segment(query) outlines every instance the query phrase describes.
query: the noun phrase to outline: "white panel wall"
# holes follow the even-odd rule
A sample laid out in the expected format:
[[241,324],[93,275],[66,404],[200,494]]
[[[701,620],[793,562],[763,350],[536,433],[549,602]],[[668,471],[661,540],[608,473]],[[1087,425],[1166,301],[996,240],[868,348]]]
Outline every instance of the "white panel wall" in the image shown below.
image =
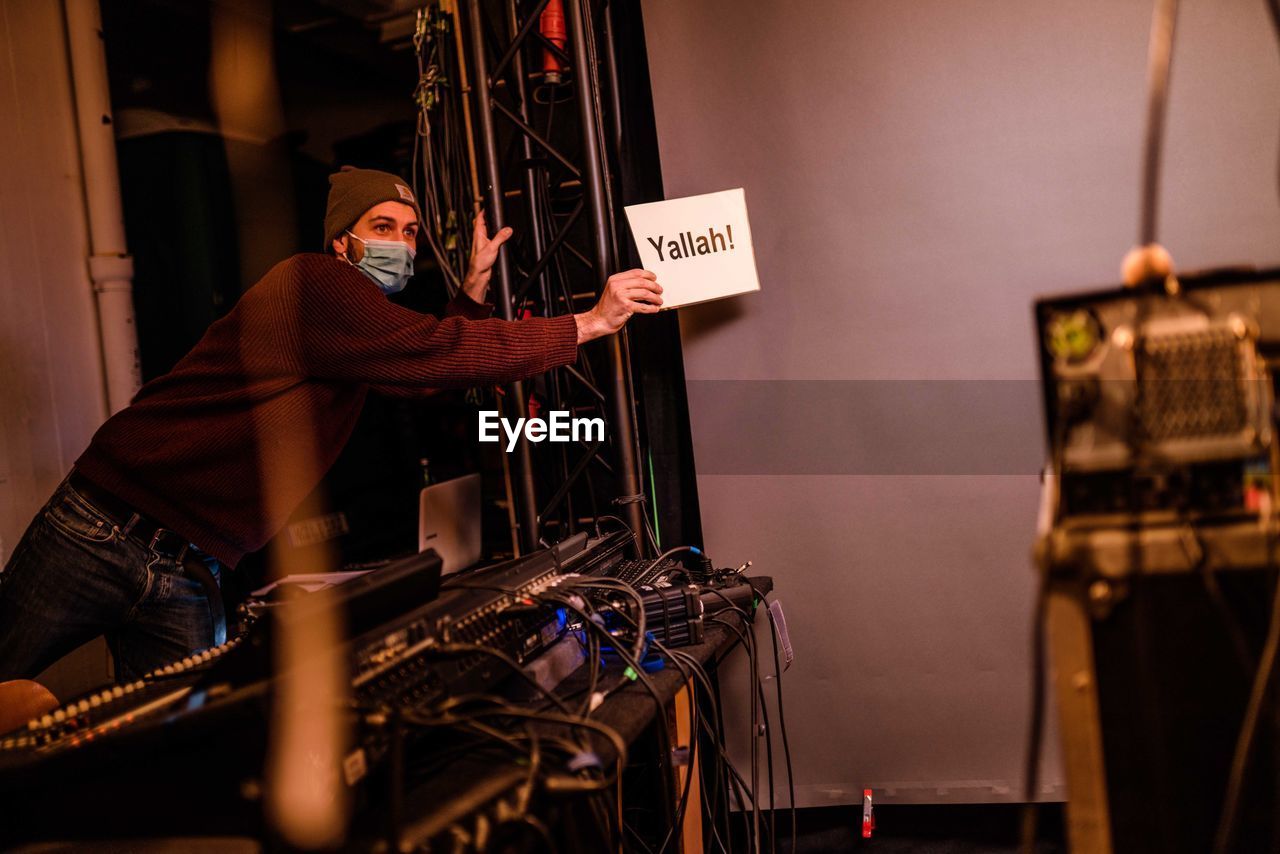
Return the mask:
[[[32,517],[71,466],[107,413],[93,295],[87,268],[88,244],[61,3],[44,0],[0,0],[0,560],[7,559]],[[55,692],[68,690],[90,677],[106,675],[102,646],[66,664],[44,680]]]
[[[1001,443],[976,444],[957,470],[939,466],[891,425],[918,417],[945,429],[956,413],[944,407],[852,413],[849,440],[865,461],[853,466],[833,442],[828,464],[802,440],[775,435],[781,418],[762,403],[749,412],[725,413],[735,397],[713,388],[717,381],[832,381],[805,410],[815,418],[830,412],[820,396],[846,403],[895,397],[866,395],[849,381],[946,381],[951,388],[992,394],[992,379],[1031,384],[1037,374],[1029,306],[1034,296],[1111,284],[1137,231],[1149,0],[822,0],[644,0],[644,11],[665,188],[669,198],[745,186],[764,291],[729,303],[681,310],[706,546],[720,565],[755,559],[757,571],[776,576],[800,659],[784,681],[800,805],[857,802],[865,785],[901,802],[1018,800],[1029,691],[1030,552],[1037,494],[1034,461],[1010,468]],[[1276,186],[1277,127],[1280,122],[1280,58],[1262,1],[1184,2],[1174,63],[1161,235],[1181,268],[1280,261],[1280,208]],[[1010,425],[1038,447],[1041,427],[1034,395],[1023,385],[992,423]],[[879,449],[890,474],[868,474],[869,448]],[[1061,773],[1051,762],[1044,796],[1061,795]],[[726,689],[746,708],[741,680]],[[746,732],[739,712],[730,729]]]

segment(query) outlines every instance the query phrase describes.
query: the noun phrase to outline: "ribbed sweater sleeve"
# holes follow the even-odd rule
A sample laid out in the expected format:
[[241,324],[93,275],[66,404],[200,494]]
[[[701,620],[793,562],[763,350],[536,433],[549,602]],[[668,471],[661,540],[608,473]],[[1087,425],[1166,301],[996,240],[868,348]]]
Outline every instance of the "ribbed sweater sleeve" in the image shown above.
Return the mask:
[[444,317],[460,316],[475,320],[485,319],[491,316],[495,307],[489,303],[480,303],[470,297],[460,289],[455,296],[446,306],[444,312]]
[[[413,396],[431,389],[505,383],[538,374],[576,359],[577,326],[572,316],[511,321],[467,318],[485,307],[461,295],[467,302],[451,304],[457,313],[442,320],[392,304],[366,276],[337,259],[318,255],[301,255],[289,260],[279,297],[294,306],[301,373],[322,380],[366,383],[382,393]],[[290,316],[286,304],[278,316]]]

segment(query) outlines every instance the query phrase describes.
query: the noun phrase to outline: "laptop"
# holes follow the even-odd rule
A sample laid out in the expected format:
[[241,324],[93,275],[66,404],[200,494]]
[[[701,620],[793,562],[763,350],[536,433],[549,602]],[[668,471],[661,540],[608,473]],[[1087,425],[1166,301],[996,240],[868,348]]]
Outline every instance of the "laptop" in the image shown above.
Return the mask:
[[443,561],[443,574],[450,574],[472,566],[480,560],[482,552],[481,525],[481,475],[477,473],[431,485],[421,490],[419,502],[419,552],[434,549]]

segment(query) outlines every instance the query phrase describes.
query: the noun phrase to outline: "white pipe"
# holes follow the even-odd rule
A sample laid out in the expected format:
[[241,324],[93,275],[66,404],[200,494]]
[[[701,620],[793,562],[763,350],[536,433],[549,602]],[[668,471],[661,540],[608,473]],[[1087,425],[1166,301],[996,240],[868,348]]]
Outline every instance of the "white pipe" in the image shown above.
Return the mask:
[[66,21],[90,242],[88,266],[96,297],[108,404],[111,414],[127,406],[142,383],[132,295],[133,264],[126,247],[120,187],[99,4],[97,0],[63,0]]

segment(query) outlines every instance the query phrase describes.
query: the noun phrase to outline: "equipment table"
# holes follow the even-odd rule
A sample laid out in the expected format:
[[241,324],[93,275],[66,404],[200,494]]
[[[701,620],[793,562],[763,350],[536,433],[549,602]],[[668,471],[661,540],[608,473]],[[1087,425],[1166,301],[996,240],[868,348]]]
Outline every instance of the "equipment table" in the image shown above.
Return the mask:
[[[661,670],[646,674],[663,708],[661,728],[653,726],[659,710],[653,695],[638,679],[611,694],[589,717],[614,730],[628,747],[628,763],[621,785],[624,810],[639,800],[642,809],[661,816],[663,833],[672,824],[684,785],[691,785],[676,851],[702,852],[701,782],[697,764],[704,749],[715,749],[704,735],[690,764],[690,707],[695,686],[669,661]],[[389,795],[386,808],[368,810],[355,830],[356,847],[377,850],[413,851],[430,841],[474,836],[493,831],[497,814],[508,813],[528,777],[527,767],[507,759],[493,762],[473,754],[434,768],[421,781],[409,781],[402,800]],[[679,648],[706,669],[716,687],[716,668],[740,642],[737,634],[724,625],[707,624],[703,642]],[[579,839],[566,839],[564,833],[593,819],[587,810],[560,810],[559,821],[549,825],[537,820],[554,839],[559,851],[601,851],[602,833],[575,834]],[[590,677],[584,664],[558,686],[557,693],[571,698],[565,704],[579,709]],[[592,746],[606,769],[617,760],[612,744],[603,736],[591,736]],[[612,686],[623,672],[623,665],[613,662],[599,675],[598,687]],[[551,724],[537,724],[537,729],[561,733],[564,728]],[[545,709],[550,705],[544,699],[535,706]]]

